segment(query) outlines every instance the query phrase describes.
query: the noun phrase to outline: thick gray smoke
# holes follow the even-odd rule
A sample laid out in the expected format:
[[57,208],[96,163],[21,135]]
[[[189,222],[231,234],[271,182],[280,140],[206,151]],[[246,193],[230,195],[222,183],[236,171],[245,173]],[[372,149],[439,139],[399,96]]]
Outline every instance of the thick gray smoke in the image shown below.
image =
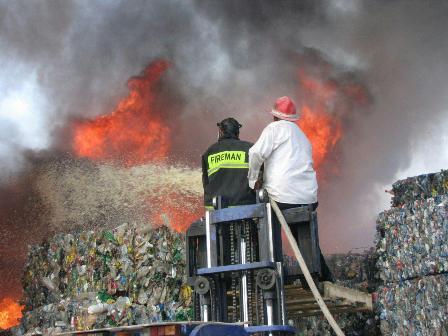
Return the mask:
[[[28,167],[25,152],[47,150],[71,151],[65,131],[71,119],[86,118],[109,112],[127,92],[126,81],[130,76],[138,74],[155,58],[169,59],[174,65],[165,79],[175,91],[179,109],[174,123],[174,151],[180,158],[198,163],[199,156],[216,137],[215,121],[233,115],[243,124],[242,137],[254,141],[270,118],[267,113],[276,97],[287,94],[298,100],[301,96],[297,76],[298,69],[307,65],[303,56],[315,55],[316,63],[327,64],[336,80],[347,78],[363,86],[370,96],[369,105],[343,112],[344,135],[337,154],[338,176],[321,185],[319,214],[322,246],[326,252],[343,251],[372,244],[375,215],[386,204],[381,189],[413,164],[414,150],[428,143],[440,152],[424,151],[423,160],[447,166],[447,138],[437,133],[447,129],[448,49],[448,4],[443,2],[393,1],[364,2],[347,0],[329,1],[140,1],[0,1],[0,177],[5,183]],[[1,207],[5,207],[4,197],[9,186],[0,197]],[[2,232],[8,232],[6,221],[2,226]],[[26,197],[18,197],[19,202],[26,201]],[[2,252],[2,268],[6,263]]]
[[424,160],[425,164],[418,164],[419,168],[435,170],[448,167],[448,157],[446,132],[448,132],[448,69],[445,60],[448,55],[448,40],[444,37],[447,27],[448,4],[443,2],[394,1],[376,2],[366,2],[361,6],[357,1],[340,1],[354,6],[335,8],[327,7],[327,24],[313,23],[301,32],[303,43],[324,52],[337,63],[346,63],[350,67],[354,66],[362,71],[374,98],[370,113],[354,121],[342,144],[341,167],[342,176],[332,182],[325,194],[320,194],[326,210],[321,213],[326,228],[335,227],[335,244],[323,236],[326,243],[340,250],[356,245],[361,246],[370,244],[374,230],[373,222],[378,212],[386,206],[383,189],[397,178],[405,178],[404,172],[414,173],[425,173],[429,170],[407,169],[410,165],[415,168],[415,159]]

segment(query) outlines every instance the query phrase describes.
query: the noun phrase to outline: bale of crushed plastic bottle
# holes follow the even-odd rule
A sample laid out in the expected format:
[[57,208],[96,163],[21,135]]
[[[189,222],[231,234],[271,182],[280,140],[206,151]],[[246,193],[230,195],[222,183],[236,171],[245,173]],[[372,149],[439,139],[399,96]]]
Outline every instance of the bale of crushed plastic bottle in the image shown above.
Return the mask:
[[443,336],[448,334],[448,274],[439,274],[395,283],[391,283],[380,287],[378,291],[378,298],[376,302],[376,307],[380,320],[381,330],[384,335],[438,335]]
[[392,208],[381,213],[377,220],[377,228],[376,247],[378,275],[384,284],[378,288],[375,307],[377,314],[381,321],[381,332],[386,335],[448,335],[448,189],[448,171],[444,170],[438,173],[421,175],[396,182],[393,186]]
[[398,281],[415,277],[448,272],[448,195],[441,195],[423,200],[416,200],[411,206],[391,209],[380,214],[377,220],[377,252],[379,256],[377,264],[380,278],[386,282]]
[[391,194],[393,195],[392,200],[392,207],[398,207],[409,204],[413,204],[417,200],[422,200],[444,194],[448,194],[448,170],[443,170],[437,173],[425,174],[397,181],[392,186]]
[[127,225],[123,225],[113,230],[107,231],[92,231],[69,234],[59,234],[37,246],[30,248],[23,279],[25,313],[19,329],[24,333],[28,331],[49,334],[56,331],[78,330],[165,321],[185,320],[191,317],[190,301],[191,289],[185,285],[185,248],[183,235],[172,231],[166,225],[155,229],[141,229]]

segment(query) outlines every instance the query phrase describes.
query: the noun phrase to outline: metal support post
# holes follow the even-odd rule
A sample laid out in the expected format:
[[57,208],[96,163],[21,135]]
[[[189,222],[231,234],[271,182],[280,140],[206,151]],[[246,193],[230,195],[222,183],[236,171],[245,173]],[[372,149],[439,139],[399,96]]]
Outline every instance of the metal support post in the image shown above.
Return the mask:
[[204,322],[209,322],[209,315],[210,297],[207,295],[201,295],[200,299],[201,309],[201,320]]
[[281,262],[276,262],[277,270],[277,276],[278,278],[277,283],[277,287],[279,290],[278,297],[278,301],[281,318],[281,323],[286,326],[286,310],[284,296],[284,281],[283,266]]
[[267,220],[267,229],[268,243],[269,257],[269,261],[274,262],[274,248],[273,231],[273,227],[271,211],[271,207],[269,203],[266,204]]

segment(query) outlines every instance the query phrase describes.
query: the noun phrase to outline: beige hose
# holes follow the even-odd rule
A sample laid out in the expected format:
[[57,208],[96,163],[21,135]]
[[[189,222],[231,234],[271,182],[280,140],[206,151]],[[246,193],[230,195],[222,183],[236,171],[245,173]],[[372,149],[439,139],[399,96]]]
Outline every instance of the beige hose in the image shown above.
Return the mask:
[[344,334],[336,322],[328,309],[319,292],[313,280],[306,264],[296,242],[284,217],[276,202],[271,198],[270,203],[279,220],[288,240],[299,263],[299,265],[311,290],[314,297],[319,305],[321,310],[336,334],[338,336],[344,336]]

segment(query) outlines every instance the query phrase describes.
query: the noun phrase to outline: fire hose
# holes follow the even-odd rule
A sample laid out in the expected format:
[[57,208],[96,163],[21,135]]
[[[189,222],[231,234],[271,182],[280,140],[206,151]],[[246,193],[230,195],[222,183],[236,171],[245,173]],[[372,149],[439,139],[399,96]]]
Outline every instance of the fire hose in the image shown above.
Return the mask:
[[344,336],[344,334],[334,319],[328,308],[322,298],[314,282],[307,266],[289,227],[283,215],[276,202],[270,197],[270,203],[276,215],[279,220],[289,242],[289,243],[293,250],[295,256],[304,275],[308,285],[311,289],[312,293],[325,317],[333,329],[337,336]]

